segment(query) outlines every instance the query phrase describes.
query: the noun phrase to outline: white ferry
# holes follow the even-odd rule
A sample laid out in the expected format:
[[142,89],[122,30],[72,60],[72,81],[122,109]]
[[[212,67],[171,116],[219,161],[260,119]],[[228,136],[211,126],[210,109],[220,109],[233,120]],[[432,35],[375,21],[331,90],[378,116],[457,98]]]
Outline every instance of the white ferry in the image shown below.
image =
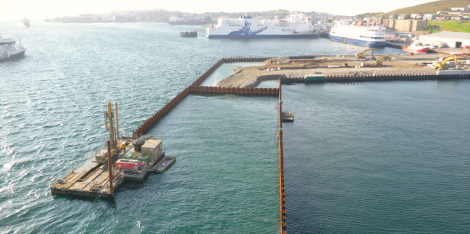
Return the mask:
[[3,62],[20,58],[24,57],[25,52],[26,50],[25,48],[21,46],[21,41],[19,46],[16,46],[16,41],[12,39],[3,37],[0,36],[0,62]]
[[340,21],[331,29],[330,34],[330,38],[331,40],[345,43],[363,46],[374,47],[385,47],[385,32],[386,28],[382,26],[378,25],[369,23],[357,22],[353,22],[351,25],[350,22],[344,22]]
[[217,25],[206,27],[206,37],[211,38],[311,38],[318,37],[319,28],[313,26],[310,18],[301,13],[291,14],[285,19],[274,19],[270,20],[262,19],[254,19],[250,16],[242,16],[237,19],[225,19],[221,18],[217,20]]

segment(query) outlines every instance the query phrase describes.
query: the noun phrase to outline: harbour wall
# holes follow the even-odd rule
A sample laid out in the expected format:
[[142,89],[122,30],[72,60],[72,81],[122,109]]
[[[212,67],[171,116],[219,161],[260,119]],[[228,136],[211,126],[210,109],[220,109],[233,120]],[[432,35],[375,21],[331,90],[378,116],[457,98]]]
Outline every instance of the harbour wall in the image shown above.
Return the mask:
[[277,96],[279,92],[278,89],[274,88],[253,88],[249,87],[247,88],[225,87],[203,86],[190,86],[189,89],[191,94],[202,94],[206,93],[225,94],[230,94],[251,95],[260,95]]
[[278,135],[279,143],[279,170],[280,176],[279,180],[280,186],[280,211],[281,221],[280,232],[281,234],[285,234],[287,230],[286,219],[286,206],[284,178],[283,144],[283,136],[282,113],[282,101],[281,84],[281,80],[279,80],[278,94],[279,102],[279,113],[278,117],[279,125],[279,131]]
[[[325,76],[325,80],[318,80],[310,83],[338,82],[340,83],[347,82],[366,82],[389,81],[408,81],[431,80],[447,80],[466,79],[470,79],[470,74],[448,74],[444,73],[439,75],[435,74],[404,74],[396,75],[398,74],[378,75],[365,75],[361,76],[347,75],[341,75]],[[280,79],[283,84],[294,83],[307,83],[304,78],[288,78],[284,77]]]
[[[195,81],[176,96],[168,103],[137,128],[133,132],[134,137],[140,136],[146,133],[163,117],[189,94],[226,94],[249,95],[278,96],[279,100],[279,131],[278,135],[279,143],[279,161],[280,207],[280,233],[285,234],[287,230],[286,219],[286,205],[284,180],[283,141],[282,118],[282,99],[281,84],[290,83],[306,83],[304,78],[292,78],[280,77],[279,88],[252,88],[216,87],[200,86],[200,84],[216,70],[220,66],[225,63],[246,62],[255,62],[264,61],[271,58],[265,57],[258,57],[254,58],[225,58],[221,59]],[[394,74],[386,75],[374,75],[354,76],[350,75],[330,76],[326,76],[324,80],[318,80],[314,82],[336,82],[340,83],[349,82],[368,82],[391,81],[406,81],[429,80],[443,80],[470,79],[470,74],[447,74],[443,73],[438,75],[434,74],[420,74],[398,75]],[[301,58],[337,57],[333,55],[312,55],[310,56],[292,56],[292,59],[296,57]]]
[[188,87],[181,92],[162,108],[149,118],[146,120],[133,131],[133,136],[136,137],[146,134],[154,125],[181,101],[189,94],[228,94],[251,95],[257,95],[278,96],[278,88],[230,88],[214,87],[200,86],[200,84],[206,80],[218,67],[225,63],[248,62],[255,62],[264,61],[271,58],[267,57],[249,57],[247,58],[224,58],[220,60],[210,68],[203,74],[197,79]]

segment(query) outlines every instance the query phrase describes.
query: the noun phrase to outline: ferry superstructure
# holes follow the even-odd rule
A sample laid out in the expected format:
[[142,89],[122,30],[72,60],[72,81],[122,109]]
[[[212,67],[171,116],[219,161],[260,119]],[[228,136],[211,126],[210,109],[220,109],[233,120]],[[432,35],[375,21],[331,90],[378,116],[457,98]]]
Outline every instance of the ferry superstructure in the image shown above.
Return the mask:
[[319,28],[313,26],[310,18],[301,13],[289,15],[286,19],[273,19],[269,20],[263,19],[254,19],[250,16],[242,16],[237,19],[225,19],[221,18],[217,20],[217,25],[206,27],[206,37],[211,38],[311,38],[318,37]]
[[348,22],[339,22],[330,30],[330,38],[332,41],[336,41],[350,44],[363,46],[374,47],[385,47],[385,27],[379,25],[367,23],[359,22],[357,23],[355,22],[351,24]]

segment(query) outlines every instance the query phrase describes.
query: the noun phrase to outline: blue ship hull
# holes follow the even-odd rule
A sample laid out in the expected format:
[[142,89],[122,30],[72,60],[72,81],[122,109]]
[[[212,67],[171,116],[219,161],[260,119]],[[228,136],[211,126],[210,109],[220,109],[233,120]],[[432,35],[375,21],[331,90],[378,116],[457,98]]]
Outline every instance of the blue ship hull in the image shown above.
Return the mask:
[[206,37],[211,38],[316,38],[320,35],[316,34],[302,34],[300,35],[209,35]]
[[[384,42],[373,42],[357,39],[346,38],[346,43],[355,45],[371,47],[376,48],[381,48],[385,47],[386,43]],[[345,37],[331,36],[330,34],[330,38],[333,42],[334,41],[345,43],[344,38]]]

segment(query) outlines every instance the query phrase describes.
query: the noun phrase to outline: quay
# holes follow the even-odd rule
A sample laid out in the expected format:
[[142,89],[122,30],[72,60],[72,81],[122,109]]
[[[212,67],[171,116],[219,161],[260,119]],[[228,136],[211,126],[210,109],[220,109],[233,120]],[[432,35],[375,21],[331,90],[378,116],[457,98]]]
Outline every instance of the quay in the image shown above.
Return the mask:
[[436,69],[433,64],[443,62],[438,60],[443,57],[448,57],[448,54],[424,54],[422,55],[381,55],[358,57],[351,55],[325,55],[286,57],[273,58],[265,60],[265,65],[261,66],[245,67],[235,69],[235,73],[221,80],[217,83],[217,87],[226,88],[242,88],[257,87],[263,80],[276,80],[280,78],[284,80],[291,80],[300,79],[309,82],[316,82],[315,79],[326,82],[333,82],[342,77],[356,78],[357,81],[363,80],[368,77],[382,77],[389,80],[400,79],[397,77],[418,77],[422,79],[426,76],[430,79],[443,79],[445,75],[465,75],[470,73],[470,63],[466,61],[470,59],[469,54],[458,57],[458,67],[453,60],[445,62],[446,66],[442,68]]

